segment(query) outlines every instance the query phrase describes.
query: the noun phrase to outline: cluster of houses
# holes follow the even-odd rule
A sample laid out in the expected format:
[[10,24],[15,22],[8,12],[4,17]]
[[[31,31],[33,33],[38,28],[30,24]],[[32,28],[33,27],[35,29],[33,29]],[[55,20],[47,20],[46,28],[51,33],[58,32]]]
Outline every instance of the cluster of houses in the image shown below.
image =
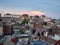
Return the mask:
[[[18,30],[22,29],[23,31],[23,27],[25,30],[25,26],[28,27],[26,30],[30,28],[32,29],[35,28],[42,28],[43,27],[45,31],[46,31],[50,30],[51,32],[53,34],[58,33],[59,35],[60,31],[60,19],[58,20],[47,17],[44,15],[39,16],[35,15],[36,16],[30,16],[27,14],[19,15],[11,14],[7,13],[6,15],[5,13],[3,17],[2,18],[0,13],[0,36],[8,35],[12,35],[14,32],[14,30]],[[51,30],[52,30],[53,31],[51,31]]]

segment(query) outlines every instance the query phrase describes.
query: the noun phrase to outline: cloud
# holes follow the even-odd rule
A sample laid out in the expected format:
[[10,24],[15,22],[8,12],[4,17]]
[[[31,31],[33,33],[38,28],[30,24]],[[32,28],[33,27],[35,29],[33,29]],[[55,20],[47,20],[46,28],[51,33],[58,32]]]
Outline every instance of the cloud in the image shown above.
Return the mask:
[[34,15],[40,15],[38,16],[42,15],[44,15],[46,14],[40,11],[32,11],[31,13]]
[[1,10],[0,8],[0,13],[7,14],[5,13],[16,14],[22,15],[23,14],[35,15],[40,15],[38,16],[42,15],[45,15],[45,13],[41,11],[35,10],[31,11],[23,10],[23,11],[15,9],[5,9]]

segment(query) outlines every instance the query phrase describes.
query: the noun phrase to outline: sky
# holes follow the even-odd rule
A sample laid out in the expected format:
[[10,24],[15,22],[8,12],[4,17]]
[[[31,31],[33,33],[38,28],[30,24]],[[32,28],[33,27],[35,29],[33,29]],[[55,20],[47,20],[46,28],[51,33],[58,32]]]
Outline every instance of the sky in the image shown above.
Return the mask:
[[30,10],[30,12],[34,11],[32,12],[36,11],[34,12],[39,11],[40,13],[44,13],[46,16],[57,19],[60,19],[60,0],[0,0],[0,13],[2,9],[4,13],[5,12],[9,12],[8,11],[12,13],[20,13],[25,11],[26,13],[26,11],[29,12]]

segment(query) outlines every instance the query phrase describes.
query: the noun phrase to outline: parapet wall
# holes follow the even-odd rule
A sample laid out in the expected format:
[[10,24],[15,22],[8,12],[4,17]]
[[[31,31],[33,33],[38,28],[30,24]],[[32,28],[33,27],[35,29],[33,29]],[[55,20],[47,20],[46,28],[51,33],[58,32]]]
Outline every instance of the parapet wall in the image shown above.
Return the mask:
[[[41,39],[46,41],[55,45],[55,44],[57,41],[53,39],[47,37],[41,36]],[[60,45],[60,41],[59,43],[56,45]]]

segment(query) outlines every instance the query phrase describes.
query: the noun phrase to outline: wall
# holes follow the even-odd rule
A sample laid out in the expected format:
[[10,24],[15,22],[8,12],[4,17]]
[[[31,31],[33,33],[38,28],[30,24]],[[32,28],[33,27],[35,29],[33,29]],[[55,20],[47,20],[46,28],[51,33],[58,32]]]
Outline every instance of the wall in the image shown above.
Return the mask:
[[3,34],[3,28],[4,27],[0,26],[0,36],[4,35]]

